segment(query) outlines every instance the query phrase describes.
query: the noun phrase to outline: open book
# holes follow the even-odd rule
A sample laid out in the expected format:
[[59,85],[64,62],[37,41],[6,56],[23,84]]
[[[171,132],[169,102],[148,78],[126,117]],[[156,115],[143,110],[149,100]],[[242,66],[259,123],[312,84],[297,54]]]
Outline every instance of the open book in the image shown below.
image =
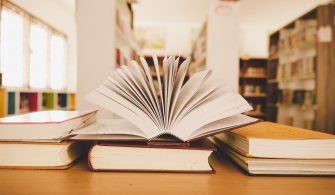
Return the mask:
[[[178,58],[172,57],[164,58],[162,66],[162,74],[161,74],[157,58],[153,56],[154,68],[156,75],[163,75],[157,77],[157,86],[154,85],[153,77],[150,72],[150,68],[143,56],[140,59],[142,66],[133,60],[128,66],[124,65],[117,69],[96,89],[87,95],[86,99],[118,115],[132,124],[133,129],[118,120],[105,121],[99,124],[104,126],[105,130],[103,134],[134,135],[150,140],[164,134],[169,134],[178,138],[183,141],[188,141],[196,139],[226,130],[246,125],[257,121],[258,120],[241,114],[252,109],[245,99],[236,92],[230,89],[220,80],[214,78],[211,70],[205,70],[195,74],[185,82],[189,64],[189,58],[180,63]],[[112,128],[106,132],[106,123]]]

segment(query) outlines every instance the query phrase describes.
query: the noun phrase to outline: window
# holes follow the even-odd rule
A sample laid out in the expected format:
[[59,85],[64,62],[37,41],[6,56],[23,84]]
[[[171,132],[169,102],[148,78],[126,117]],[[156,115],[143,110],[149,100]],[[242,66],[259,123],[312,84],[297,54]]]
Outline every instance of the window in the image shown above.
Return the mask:
[[1,71],[3,74],[3,84],[9,86],[19,87],[23,86],[23,82],[24,58],[24,50],[23,45],[24,37],[24,20],[22,16],[6,8],[2,8],[1,15],[1,48],[0,46],[1,52]]
[[51,88],[54,89],[61,89],[65,87],[66,83],[65,84],[66,72],[65,52],[65,41],[61,36],[53,35],[51,38],[51,54],[50,58],[51,64],[50,62],[51,76]]
[[49,88],[57,90],[65,89],[67,85],[66,80],[67,57],[66,53],[67,43],[66,36],[18,7],[7,1],[2,1],[0,37],[1,38],[0,47],[0,70],[3,75],[3,85],[11,87],[26,87],[46,89]]
[[48,34],[47,29],[42,26],[37,24],[33,24],[30,28],[30,63],[29,65],[30,69],[29,73],[30,87],[37,88],[46,88],[48,85],[48,71],[47,67],[48,61],[48,54],[47,50],[48,44]]

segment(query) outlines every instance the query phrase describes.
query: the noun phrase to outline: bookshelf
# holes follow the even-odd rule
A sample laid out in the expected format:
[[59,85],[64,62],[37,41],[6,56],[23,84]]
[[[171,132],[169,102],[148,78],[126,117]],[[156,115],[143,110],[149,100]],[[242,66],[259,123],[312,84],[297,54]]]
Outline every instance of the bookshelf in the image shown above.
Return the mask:
[[242,96],[248,101],[253,108],[253,110],[246,113],[247,115],[261,119],[265,119],[266,106],[267,88],[267,59],[261,58],[246,58],[244,59],[240,59],[240,66],[239,87],[239,91]]
[[0,117],[3,117],[17,114],[21,114],[25,113],[46,110],[51,110],[55,109],[60,110],[74,110],[76,102],[75,99],[75,94],[74,92],[43,90],[26,89],[18,88],[0,88]]
[[267,83],[268,87],[267,106],[267,120],[290,125],[331,133],[335,134],[335,121],[332,119],[335,114],[335,103],[333,99],[335,91],[335,86],[330,83],[335,83],[334,73],[335,65],[334,51],[335,45],[334,37],[335,33],[334,22],[335,6],[334,2],[329,4],[321,5],[311,10],[270,35],[269,40],[268,79]]
[[133,12],[131,3],[124,0],[116,0],[115,17],[115,40],[116,44],[115,51],[115,60],[116,58],[115,66],[116,68],[129,63],[131,60],[136,59],[137,55],[140,54],[140,49],[139,47],[133,31]]

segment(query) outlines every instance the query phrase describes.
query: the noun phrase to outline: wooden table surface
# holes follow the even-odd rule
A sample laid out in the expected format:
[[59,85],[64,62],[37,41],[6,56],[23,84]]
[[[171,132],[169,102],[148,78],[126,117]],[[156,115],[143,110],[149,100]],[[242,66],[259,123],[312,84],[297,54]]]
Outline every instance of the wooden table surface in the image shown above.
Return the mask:
[[148,173],[122,172],[92,172],[89,170],[85,160],[83,160],[68,170],[20,170],[0,169],[0,195],[11,194],[98,194],[177,194],[182,195],[187,194],[243,194],[254,195],[265,194],[270,195],[281,194],[290,194],[295,195],[302,194],[306,195],[313,194],[327,195],[328,194],[335,195],[335,177],[294,177],[252,176],[247,176],[223,155],[216,152],[211,158],[210,162],[216,170],[215,174]]

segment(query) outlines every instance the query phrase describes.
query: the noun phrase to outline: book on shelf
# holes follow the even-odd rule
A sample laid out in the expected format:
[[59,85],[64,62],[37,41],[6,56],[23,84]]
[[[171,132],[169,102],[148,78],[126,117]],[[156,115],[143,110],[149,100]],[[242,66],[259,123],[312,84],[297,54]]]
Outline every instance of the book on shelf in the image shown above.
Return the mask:
[[61,142],[66,137],[73,131],[81,128],[92,123],[96,121],[96,110],[92,111],[68,111],[54,110],[52,111],[42,111],[24,114],[5,117],[0,119],[0,141],[15,141],[46,142]]
[[32,169],[64,169],[68,168],[75,163],[76,160],[82,155],[87,153],[88,148],[88,144],[81,142],[63,142],[59,143],[25,142],[0,142],[0,168]]
[[145,142],[102,142],[91,147],[88,156],[88,162],[91,169],[95,171],[141,171],[164,172],[212,172],[214,171],[209,163],[208,159],[210,155],[216,148],[206,139],[202,139],[191,143],[190,145],[185,145],[181,143],[172,145],[168,143],[164,144],[160,142],[157,144],[148,144]]
[[[180,65],[179,58],[171,57],[165,58],[162,65],[163,69],[162,78],[157,77],[157,89],[154,84],[150,69],[144,57],[140,58],[142,66],[135,61],[126,66],[124,65],[117,69],[96,89],[87,95],[86,99],[108,110],[117,114],[125,120],[108,119],[97,122],[94,128],[88,127],[75,132],[71,140],[82,139],[108,139],[113,140],[117,139],[136,140],[141,139],[152,140],[164,134],[169,134],[181,141],[187,142],[192,141],[228,130],[253,123],[258,122],[258,119],[253,118],[240,114],[252,109],[246,100],[236,92],[228,88],[221,80],[217,80],[213,75],[211,70],[206,70],[198,72],[191,77],[184,83],[185,77],[188,69],[189,59],[184,60]],[[161,75],[157,57],[153,57],[156,75]]]
[[222,142],[216,138],[211,138],[217,147],[221,150],[248,174],[253,175],[335,175],[335,159],[298,159],[290,158],[292,159],[282,158],[258,158],[248,157],[241,154]]
[[332,135],[320,132],[279,124],[268,122],[261,122],[256,124],[236,129],[236,130],[214,136],[216,139],[232,148],[240,154],[248,157],[267,158],[282,158],[305,159],[335,159],[335,135]]

